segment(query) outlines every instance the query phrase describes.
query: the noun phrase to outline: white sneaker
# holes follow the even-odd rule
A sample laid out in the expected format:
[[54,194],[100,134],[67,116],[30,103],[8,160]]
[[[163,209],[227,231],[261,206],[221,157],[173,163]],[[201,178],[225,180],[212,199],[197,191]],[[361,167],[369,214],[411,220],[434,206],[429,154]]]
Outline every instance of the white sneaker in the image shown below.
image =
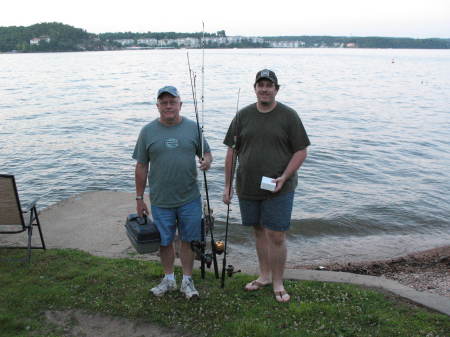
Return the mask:
[[185,295],[187,299],[191,299],[193,297],[199,297],[199,294],[197,290],[195,289],[194,284],[192,279],[188,279],[190,280],[183,280],[180,289],[180,291],[185,294]]
[[161,282],[158,286],[154,287],[151,289],[150,290],[153,294],[154,295],[159,297],[164,295],[165,293],[169,291],[173,291],[177,289],[177,285],[175,280],[170,280],[166,278],[163,278]]

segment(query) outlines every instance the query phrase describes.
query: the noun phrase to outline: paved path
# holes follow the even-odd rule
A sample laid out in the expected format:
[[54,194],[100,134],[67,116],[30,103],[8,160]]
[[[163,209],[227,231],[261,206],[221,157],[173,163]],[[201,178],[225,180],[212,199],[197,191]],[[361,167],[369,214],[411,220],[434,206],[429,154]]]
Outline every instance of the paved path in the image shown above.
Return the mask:
[[[100,191],[98,192],[87,192],[65,200],[42,211],[40,219],[48,248],[70,248],[83,250],[95,255],[110,257],[128,257],[134,252],[124,230],[124,223],[127,215],[135,212],[135,205],[134,194],[122,192]],[[348,283],[384,289],[397,295],[450,316],[450,298],[426,292],[420,292],[383,277],[369,276],[340,272],[288,269],[285,274],[286,279],[309,280]],[[236,255],[231,258],[236,261],[242,271],[249,274],[258,274],[255,265]],[[12,243],[19,238],[19,235],[2,237],[0,245],[6,241]],[[149,254],[142,257],[151,260],[160,260],[156,254]],[[33,238],[37,240],[37,234]]]

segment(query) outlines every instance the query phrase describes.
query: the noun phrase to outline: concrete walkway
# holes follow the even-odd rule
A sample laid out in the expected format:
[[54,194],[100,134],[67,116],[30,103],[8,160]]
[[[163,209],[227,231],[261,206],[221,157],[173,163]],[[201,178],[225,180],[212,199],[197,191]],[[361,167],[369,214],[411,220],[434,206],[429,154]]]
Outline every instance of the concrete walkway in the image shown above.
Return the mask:
[[[97,192],[87,192],[65,200],[42,211],[40,217],[46,243],[49,248],[70,248],[83,250],[95,255],[110,257],[121,257],[125,258],[135,253],[125,233],[124,226],[126,216],[131,213],[135,213],[135,203],[134,194],[122,192],[101,191]],[[383,277],[369,276],[340,272],[288,269],[285,273],[285,279],[348,283],[382,289],[419,304],[450,316],[450,298],[426,292],[420,292]],[[238,260],[239,268],[244,272],[250,274],[258,274],[254,263],[248,262],[238,256],[233,256],[233,260]],[[20,235],[8,235],[0,238],[0,245],[18,243],[25,237]],[[143,258],[151,260],[160,260],[156,254],[148,254]],[[34,235],[34,241],[38,236]]]

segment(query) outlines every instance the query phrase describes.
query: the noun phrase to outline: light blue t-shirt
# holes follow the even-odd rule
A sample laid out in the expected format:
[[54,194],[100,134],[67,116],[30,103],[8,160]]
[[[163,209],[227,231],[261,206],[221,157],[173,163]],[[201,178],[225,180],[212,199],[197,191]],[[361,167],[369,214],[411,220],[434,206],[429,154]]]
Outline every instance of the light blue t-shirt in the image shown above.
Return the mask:
[[[140,163],[146,164],[150,162],[148,180],[150,191],[150,201],[152,205],[169,208],[182,206],[200,196],[199,188],[197,182],[197,178],[196,155],[201,158],[201,150],[197,124],[193,121],[182,116],[182,120],[179,124],[172,126],[166,126],[156,119],[142,128],[134,150],[133,157]],[[210,152],[209,146],[204,138],[204,153]]]

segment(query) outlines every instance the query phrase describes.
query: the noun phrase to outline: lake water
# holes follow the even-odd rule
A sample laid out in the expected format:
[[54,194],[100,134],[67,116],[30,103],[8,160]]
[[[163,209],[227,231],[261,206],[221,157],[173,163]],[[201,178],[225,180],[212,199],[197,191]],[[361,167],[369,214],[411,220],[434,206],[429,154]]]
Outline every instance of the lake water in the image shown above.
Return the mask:
[[[289,235],[289,265],[336,261],[363,260],[398,256],[412,251],[450,244],[450,50],[284,49],[230,50],[205,50],[205,103],[204,128],[215,158],[214,167],[207,173],[211,202],[217,219],[216,238],[222,238],[226,209],[221,202],[225,148],[221,143],[227,128],[236,111],[237,93],[240,88],[240,107],[256,101],[252,85],[256,71],[268,67],[277,73],[281,86],[277,99],[297,109],[311,140],[308,157],[299,173],[300,179],[295,198],[292,228]],[[142,126],[158,116],[155,104],[155,94],[158,88],[168,84],[176,85],[182,94],[184,116],[195,119],[187,62],[187,50],[143,50],[137,51],[25,54],[0,54],[0,173],[15,174],[24,202],[42,195],[39,206],[44,207],[81,192],[96,190],[134,191],[134,163],[131,156],[138,133]],[[251,231],[241,228],[239,210],[235,199],[232,206],[230,253],[254,255]],[[201,94],[201,50],[189,50],[191,65],[197,76],[198,98]]]

